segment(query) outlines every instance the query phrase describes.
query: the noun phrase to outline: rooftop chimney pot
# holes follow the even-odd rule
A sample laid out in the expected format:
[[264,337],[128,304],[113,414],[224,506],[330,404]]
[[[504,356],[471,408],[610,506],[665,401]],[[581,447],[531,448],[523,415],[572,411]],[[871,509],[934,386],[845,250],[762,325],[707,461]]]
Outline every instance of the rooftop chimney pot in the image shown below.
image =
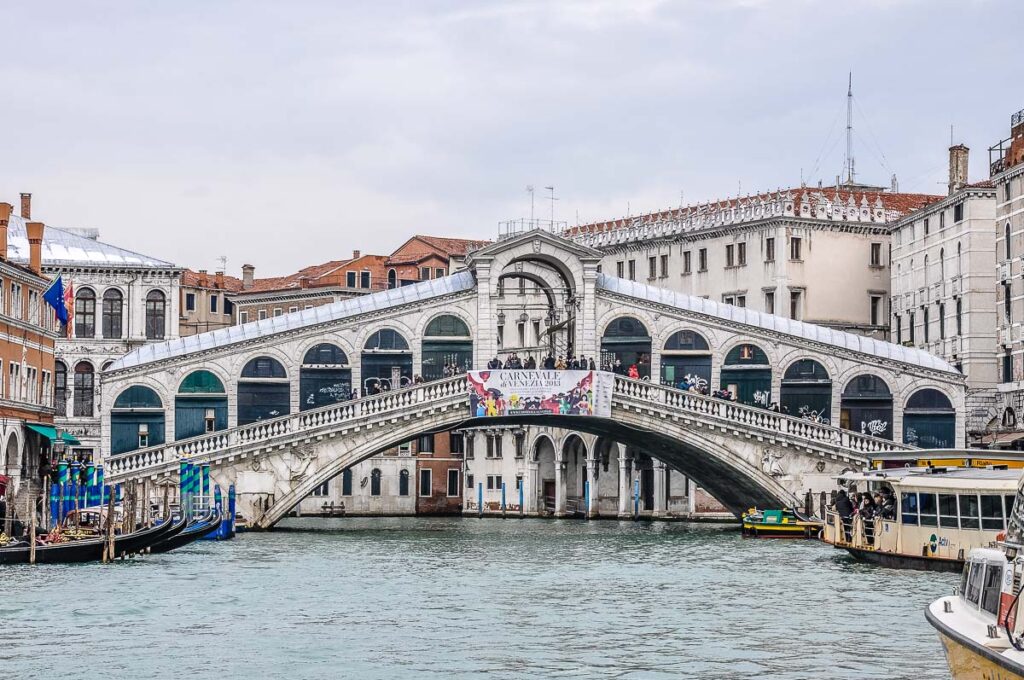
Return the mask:
[[969,148],[963,144],[959,144],[949,147],[949,172],[948,195],[951,195],[960,189],[968,183],[968,170]]
[[21,203],[21,216],[26,220],[31,220],[31,193],[22,192],[20,195]]
[[224,271],[215,271],[215,282],[216,288],[221,289],[225,287],[224,275]]
[[7,260],[7,240],[9,220],[11,214],[13,210],[13,205],[5,203],[0,203],[0,258]]
[[359,250],[353,250],[353,259],[358,259],[361,255],[361,251]]
[[247,290],[253,288],[254,278],[254,273],[255,267],[250,264],[243,264],[242,269],[242,286],[243,290]]
[[30,253],[29,262],[30,269],[39,276],[42,272],[42,258],[41,251],[45,226],[42,222],[26,222],[26,230]]

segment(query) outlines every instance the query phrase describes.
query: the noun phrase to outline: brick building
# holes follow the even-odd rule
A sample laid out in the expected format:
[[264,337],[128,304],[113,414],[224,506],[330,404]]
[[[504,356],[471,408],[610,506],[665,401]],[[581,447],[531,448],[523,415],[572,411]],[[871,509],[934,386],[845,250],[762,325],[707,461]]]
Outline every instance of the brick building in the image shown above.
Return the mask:
[[182,275],[179,306],[180,310],[179,324],[181,336],[189,336],[234,325],[236,321],[235,306],[230,296],[241,291],[242,281],[236,277],[226,276],[221,270],[210,276],[206,270],[193,271],[185,270]]

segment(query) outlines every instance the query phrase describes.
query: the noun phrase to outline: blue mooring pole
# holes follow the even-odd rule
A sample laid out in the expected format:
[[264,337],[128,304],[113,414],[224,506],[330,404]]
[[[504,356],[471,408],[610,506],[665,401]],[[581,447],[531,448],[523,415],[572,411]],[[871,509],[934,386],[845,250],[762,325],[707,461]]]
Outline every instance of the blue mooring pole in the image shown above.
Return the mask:
[[584,483],[584,508],[585,518],[590,519],[589,511],[590,509],[590,483],[587,479]]
[[506,483],[502,480],[501,489],[501,508],[502,516],[505,517],[506,503]]
[[478,481],[478,491],[477,495],[478,505],[478,516],[482,517],[483,513],[483,483]]
[[521,519],[524,515],[524,494],[525,480],[521,480],[519,484],[519,512]]
[[636,479],[634,482],[634,519],[639,519],[640,490],[640,480]]

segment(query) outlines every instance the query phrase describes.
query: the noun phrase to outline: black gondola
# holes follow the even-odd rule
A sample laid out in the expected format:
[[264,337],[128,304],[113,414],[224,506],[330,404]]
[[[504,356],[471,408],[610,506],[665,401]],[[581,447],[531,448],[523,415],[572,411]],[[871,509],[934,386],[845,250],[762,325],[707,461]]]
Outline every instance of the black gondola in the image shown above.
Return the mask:
[[[100,537],[43,545],[36,545],[35,558],[36,563],[78,563],[102,560],[104,547],[109,540],[105,537]],[[113,557],[136,554],[159,541],[179,534],[186,528],[187,522],[184,518],[177,522],[169,521],[131,533],[115,536]],[[0,564],[28,564],[30,560],[30,546],[26,541],[16,545],[0,548]]]
[[176,535],[167,537],[150,546],[150,553],[164,553],[186,545],[201,538],[217,529],[221,520],[220,510],[213,508],[205,517],[190,525],[183,531]]

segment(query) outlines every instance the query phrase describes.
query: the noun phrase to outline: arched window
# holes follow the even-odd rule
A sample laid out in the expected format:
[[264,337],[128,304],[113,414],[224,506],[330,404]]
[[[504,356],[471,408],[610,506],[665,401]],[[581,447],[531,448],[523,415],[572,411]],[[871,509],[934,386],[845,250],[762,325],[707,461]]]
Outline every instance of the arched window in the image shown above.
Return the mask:
[[939,283],[945,281],[945,267],[944,263],[945,259],[944,254],[944,248],[941,248],[939,255]]
[[286,378],[287,376],[285,369],[281,363],[275,359],[265,356],[261,356],[250,360],[245,365],[241,373],[241,378]]
[[381,471],[375,467],[371,472],[370,480],[371,496],[381,496]]
[[364,352],[393,351],[408,351],[409,347],[408,343],[402,335],[393,329],[384,328],[374,333],[369,337],[364,345]]
[[161,399],[153,389],[142,385],[133,385],[122,391],[115,400],[110,414],[111,430],[111,453],[116,454],[164,443],[164,413]]
[[732,399],[744,404],[768,408],[772,404],[771,391],[772,370],[766,353],[759,346],[749,343],[743,343],[731,349],[726,356],[721,372],[721,389],[730,393]]
[[924,388],[917,391],[908,399],[904,413],[904,443],[923,448],[952,448],[956,446],[955,435],[955,411],[948,397],[938,390],[931,388]]
[[704,394],[710,393],[711,367],[711,354],[708,342],[701,334],[686,329],[674,333],[667,339],[661,354],[661,379],[663,384],[669,385]]
[[346,468],[342,474],[342,496],[352,496],[352,484],[353,476],[351,468]]
[[123,297],[121,293],[118,289],[111,288],[106,290],[103,295],[102,312],[102,334],[104,339],[118,339],[122,337],[122,331]]
[[166,306],[164,294],[158,290],[151,290],[146,297],[145,321],[146,339],[163,339],[165,336],[165,316]]
[[405,469],[400,471],[399,478],[399,496],[409,496],[409,471]]
[[1012,260],[1011,247],[1011,227],[1009,222],[1006,222],[1004,230],[1005,252],[1005,260]]
[[856,377],[847,384],[841,399],[841,420],[840,424],[842,428],[881,438],[892,440],[893,402],[891,391],[885,381],[878,377],[870,374],[864,374]]
[[958,276],[963,274],[962,265],[962,244],[958,242],[957,245],[957,260],[956,273]]
[[601,360],[600,365],[603,370],[611,370],[620,374],[628,374],[631,368],[636,366],[640,379],[650,378],[652,342],[649,332],[643,323],[634,317],[620,317],[615,319],[605,328],[601,341]]
[[924,259],[923,270],[923,285],[925,286],[929,285],[929,256],[925,255]]
[[238,424],[243,425],[258,421],[286,415],[290,412],[290,388],[285,369],[281,363],[271,357],[262,356],[249,360],[243,368],[238,384]]
[[436,380],[464,373],[472,367],[473,345],[468,325],[458,317],[451,315],[441,315],[431,320],[426,327],[422,344],[422,360],[421,375],[426,380]]
[[828,424],[831,418],[832,390],[832,381],[825,367],[820,363],[811,359],[801,359],[790,365],[786,370],[782,379],[780,405],[782,412],[792,416]]
[[55,362],[54,383],[54,406],[56,410],[56,416],[67,416],[67,367],[63,361],[58,360]]
[[227,396],[222,380],[208,370],[197,370],[190,373],[180,384],[175,400],[175,440],[198,436],[227,428]]
[[412,353],[406,340],[401,334],[392,329],[385,328],[374,332],[365,342],[361,358],[361,372],[363,384],[363,394],[374,394],[383,390],[394,390],[411,384],[413,378],[412,371]]
[[388,289],[395,289],[398,285],[397,273],[395,269],[389,269],[387,275]]
[[300,372],[300,411],[328,405],[351,398],[351,371],[346,353],[337,346],[330,343],[320,343],[310,348],[305,354]]
[[96,296],[93,290],[86,288],[82,288],[76,293],[74,312],[75,336],[83,338],[91,338],[95,337],[95,330]]
[[94,413],[94,368],[90,363],[83,361],[75,365],[74,376],[73,415],[80,417],[92,417]]

